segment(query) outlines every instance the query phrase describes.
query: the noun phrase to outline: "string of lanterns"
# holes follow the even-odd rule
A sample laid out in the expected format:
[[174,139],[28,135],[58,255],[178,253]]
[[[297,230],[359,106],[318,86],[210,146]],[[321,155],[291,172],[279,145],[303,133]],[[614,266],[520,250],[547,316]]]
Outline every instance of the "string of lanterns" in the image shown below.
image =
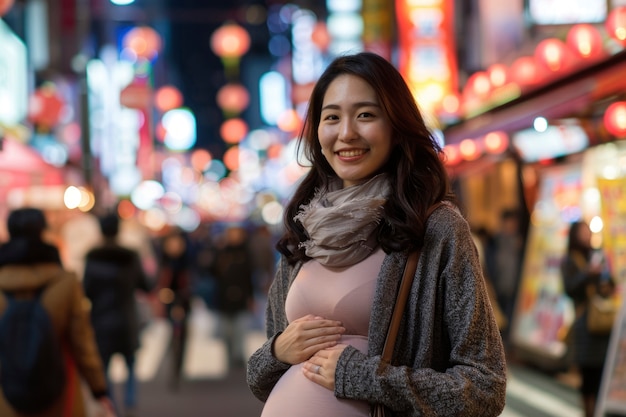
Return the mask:
[[[514,60],[509,67],[501,63],[491,65],[486,70],[473,73],[468,78],[460,94],[448,97],[442,103],[438,112],[440,120],[458,120],[462,117],[469,118],[510,99],[517,97],[527,90],[556,79],[568,73],[602,59],[616,50],[626,48],[626,5],[612,9],[604,25],[608,38],[606,43],[599,28],[589,24],[576,24],[570,28],[565,39],[551,38],[545,39],[538,43],[532,55],[521,56]],[[492,132],[492,134],[476,139],[467,139],[456,145],[449,145],[444,148],[447,165],[454,165],[464,160],[469,161],[477,159],[484,152],[496,154],[504,152],[508,146],[508,135],[504,132]],[[607,132],[618,138],[626,137],[626,101],[619,101],[612,104],[606,109],[603,120]]]

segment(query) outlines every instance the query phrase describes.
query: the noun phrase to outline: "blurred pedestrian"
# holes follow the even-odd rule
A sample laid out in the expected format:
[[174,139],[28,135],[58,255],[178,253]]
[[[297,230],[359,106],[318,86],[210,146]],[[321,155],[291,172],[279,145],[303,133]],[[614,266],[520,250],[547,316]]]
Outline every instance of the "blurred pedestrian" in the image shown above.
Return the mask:
[[246,229],[240,225],[228,225],[224,233],[224,237],[217,249],[212,267],[212,273],[216,281],[216,291],[215,308],[219,316],[219,334],[226,344],[229,357],[229,367],[242,368],[246,362],[245,342],[250,323],[251,313],[254,307],[253,260]]
[[[519,226],[520,224],[518,211],[514,209],[506,209],[501,212],[499,228],[491,239],[491,246],[485,248],[486,262],[488,266],[493,265],[493,270],[489,272],[489,276],[496,292],[498,303],[504,314],[507,322],[512,324],[522,265],[523,239]],[[505,348],[509,347],[510,326],[506,326],[502,332]]]
[[192,251],[192,280],[193,294],[203,301],[207,309],[211,310],[215,310],[216,294],[216,283],[211,271],[211,267],[214,261],[216,249],[214,239],[213,229],[211,223],[202,223],[190,236]]
[[615,288],[606,257],[602,250],[593,248],[591,242],[592,234],[588,224],[583,221],[577,221],[570,225],[568,236],[567,250],[561,264],[561,272],[563,285],[565,292],[573,301],[575,310],[575,319],[572,325],[572,340],[571,347],[574,351],[572,355],[581,377],[580,391],[585,417],[593,417],[601,383],[604,366],[610,338],[610,332],[603,334],[593,334],[587,327],[587,314],[591,296],[597,293],[604,297],[611,297]]
[[183,372],[184,358],[188,334],[188,323],[191,310],[191,277],[193,261],[190,241],[186,232],[177,227],[173,227],[161,238],[157,248],[158,268],[157,288],[159,301],[164,305],[164,315],[171,325],[172,330],[171,349],[173,364],[170,382],[170,387],[176,391],[179,387]]
[[274,247],[275,243],[270,228],[264,224],[256,227],[251,234],[249,239],[251,252],[253,261],[253,278],[255,294],[254,297],[254,307],[252,327],[256,330],[264,330],[265,326],[265,308],[267,304],[267,294],[274,275],[277,261],[278,261],[277,252]]
[[[136,352],[140,345],[140,327],[139,306],[137,302],[137,291],[147,294],[151,289],[139,255],[137,251],[121,246],[118,240],[120,228],[120,220],[116,214],[112,213],[99,218],[99,223],[103,241],[100,245],[90,250],[86,256],[83,283],[85,293],[91,303],[91,319],[98,347],[105,369],[109,391],[113,394],[114,390],[109,371],[109,365],[113,355],[120,354],[124,359],[127,371],[124,394],[123,408],[127,417],[134,416],[137,402],[136,396],[137,384],[135,372]],[[119,415],[121,409],[119,401],[114,401]]]
[[[109,398],[103,365],[96,346],[93,329],[85,306],[83,290],[76,275],[63,269],[57,248],[45,242],[42,237],[47,225],[43,211],[33,208],[21,208],[10,212],[7,223],[10,240],[0,247],[0,316],[5,313],[7,305],[7,294],[20,298],[31,296],[41,290],[41,302],[51,318],[53,327],[61,342],[65,360],[65,387],[61,396],[45,411],[36,415],[42,417],[86,417],[86,409],[81,388],[81,380],[85,381],[93,396],[110,415],[114,415],[113,406]],[[0,417],[16,417],[21,416],[10,407],[3,395],[0,395]]]

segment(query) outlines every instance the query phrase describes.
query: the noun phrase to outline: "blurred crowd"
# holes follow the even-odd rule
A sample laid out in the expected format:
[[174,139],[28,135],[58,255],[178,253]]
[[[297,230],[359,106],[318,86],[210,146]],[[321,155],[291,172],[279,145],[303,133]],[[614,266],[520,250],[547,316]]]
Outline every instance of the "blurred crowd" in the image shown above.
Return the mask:
[[[93,362],[92,374],[101,376],[106,385],[106,395],[100,379],[95,379],[92,388],[94,396],[105,398],[118,416],[134,417],[137,403],[137,381],[135,373],[136,353],[140,347],[141,333],[155,319],[164,319],[172,328],[165,365],[171,390],[178,390],[182,378],[192,305],[200,300],[215,317],[217,325],[213,336],[222,340],[226,347],[228,363],[226,369],[242,369],[246,362],[245,337],[252,329],[262,329],[265,297],[276,263],[273,235],[267,227],[246,223],[204,223],[191,233],[176,227],[169,227],[157,234],[151,233],[133,220],[122,220],[115,211],[99,215],[85,214],[65,223],[62,228],[54,228],[54,218],[38,209],[18,209],[9,216],[6,244],[1,242],[5,258],[0,266],[17,264],[15,271],[5,267],[4,271],[38,275],[40,266],[49,264],[48,256],[39,260],[35,249],[45,244],[55,256],[54,268],[49,273],[51,283],[43,286],[44,296],[56,283],[55,275],[60,271],[70,275],[83,293],[88,306],[72,312],[70,323],[80,320],[87,326],[80,348],[99,356],[100,362]],[[111,359],[115,354],[123,357],[127,373],[119,398],[114,397],[115,389],[109,371]],[[17,274],[14,283],[2,284],[0,290],[12,292],[32,289],[16,286],[21,279]],[[22,247],[28,259],[10,257],[14,252],[6,248]],[[33,216],[40,221],[35,224],[29,220],[19,220],[25,216]],[[61,339],[74,338],[61,329]],[[78,372],[83,372],[81,362],[76,360]],[[27,228],[26,232],[20,232],[22,226]],[[20,237],[27,232],[28,238]]]

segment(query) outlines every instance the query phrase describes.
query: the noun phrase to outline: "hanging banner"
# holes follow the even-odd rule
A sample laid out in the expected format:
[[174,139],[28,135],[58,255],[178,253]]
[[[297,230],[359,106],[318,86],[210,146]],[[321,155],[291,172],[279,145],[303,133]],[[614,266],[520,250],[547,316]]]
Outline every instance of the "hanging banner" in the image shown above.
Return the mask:
[[432,114],[446,96],[458,93],[458,73],[454,35],[454,11],[453,0],[396,0],[396,17],[398,29],[399,63],[399,68],[413,92],[420,106],[423,110]]

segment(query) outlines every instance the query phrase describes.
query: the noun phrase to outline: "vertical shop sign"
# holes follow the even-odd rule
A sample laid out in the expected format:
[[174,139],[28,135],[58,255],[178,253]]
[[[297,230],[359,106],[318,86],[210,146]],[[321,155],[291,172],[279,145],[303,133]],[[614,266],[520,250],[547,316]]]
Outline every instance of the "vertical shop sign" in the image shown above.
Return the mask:
[[453,21],[454,15],[453,0],[396,0],[396,17],[398,29],[399,61],[399,68],[413,92],[421,107],[426,111],[432,113],[445,97],[451,94],[456,94],[458,87],[458,73],[454,37]]
[[391,59],[391,47],[393,39],[394,19],[393,13],[394,7],[393,0],[363,0],[362,7],[363,29],[363,37],[364,49],[370,51],[377,53],[389,60]]
[[16,36],[6,24],[0,18],[0,124],[11,126],[15,125],[22,121],[27,115],[28,91],[27,76],[28,72],[27,67],[27,54],[26,47],[22,41]]

